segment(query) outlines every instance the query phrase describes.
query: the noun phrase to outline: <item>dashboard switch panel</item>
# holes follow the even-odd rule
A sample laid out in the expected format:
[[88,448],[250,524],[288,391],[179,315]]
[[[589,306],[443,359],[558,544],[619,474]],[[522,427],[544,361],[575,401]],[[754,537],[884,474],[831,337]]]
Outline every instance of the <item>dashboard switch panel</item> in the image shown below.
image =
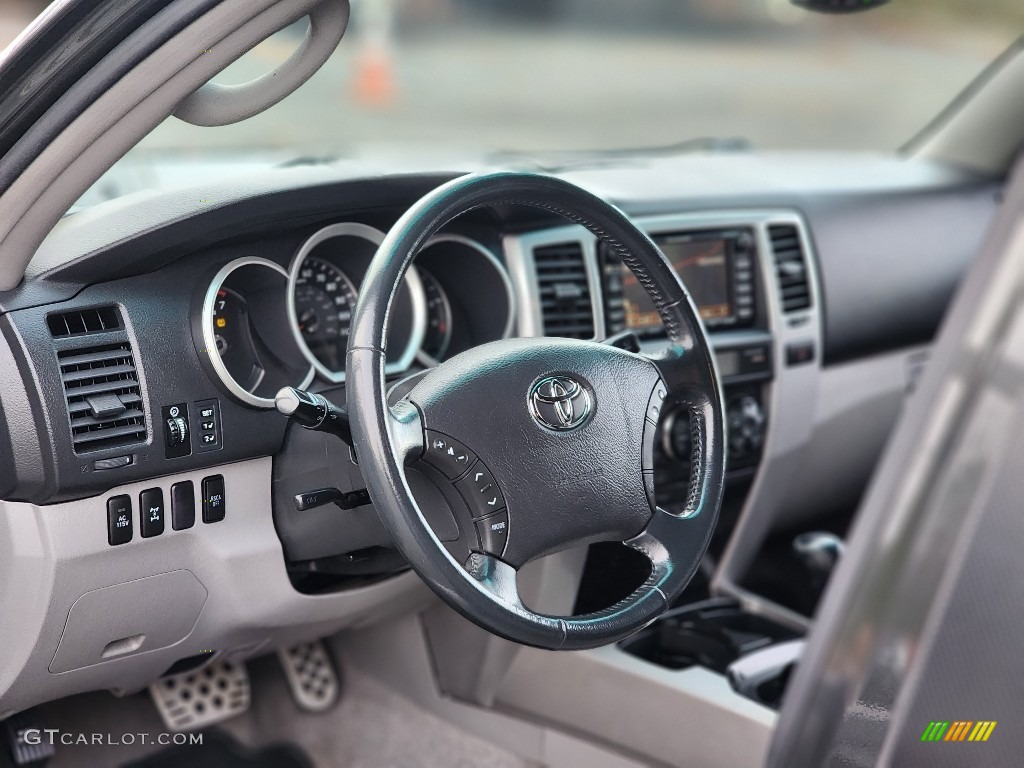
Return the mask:
[[219,400],[215,399],[199,401],[194,404],[198,427],[197,432],[197,452],[203,452],[217,450],[222,447],[222,435]]
[[182,530],[190,528],[195,524],[195,507],[194,484],[190,481],[182,481],[172,485],[170,492],[171,502],[171,522],[173,530]]
[[128,495],[118,495],[107,500],[107,525],[108,543],[112,546],[124,544],[131,541],[133,537],[132,506],[131,499]]
[[204,523],[213,523],[222,521],[225,517],[225,487],[223,475],[214,475],[203,479],[202,484],[202,517]]
[[191,446],[189,416],[186,402],[173,405],[162,407],[162,418],[165,442],[165,457],[169,459],[187,456],[191,454]]
[[142,538],[147,538],[163,534],[165,526],[165,512],[163,492],[159,487],[141,491],[139,500],[140,510],[140,530]]

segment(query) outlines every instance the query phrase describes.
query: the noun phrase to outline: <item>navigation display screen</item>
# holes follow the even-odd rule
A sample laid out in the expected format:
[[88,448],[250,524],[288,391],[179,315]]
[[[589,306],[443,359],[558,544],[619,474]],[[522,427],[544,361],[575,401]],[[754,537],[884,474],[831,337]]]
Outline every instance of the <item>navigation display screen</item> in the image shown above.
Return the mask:
[[[722,238],[708,239],[691,239],[660,240],[658,245],[676,270],[697,306],[704,321],[713,324],[729,321],[735,317],[730,292],[729,265],[729,253],[731,240]],[[627,329],[637,331],[650,331],[662,329],[661,320],[650,298],[631,271],[624,267],[622,273],[623,295]]]

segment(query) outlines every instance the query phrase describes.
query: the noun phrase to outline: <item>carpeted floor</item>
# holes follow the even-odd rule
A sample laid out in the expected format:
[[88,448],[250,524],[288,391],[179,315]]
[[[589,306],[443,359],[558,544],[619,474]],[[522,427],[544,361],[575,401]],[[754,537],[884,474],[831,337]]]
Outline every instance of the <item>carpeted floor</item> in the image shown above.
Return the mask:
[[[354,672],[346,672],[341,700],[333,709],[321,714],[308,714],[298,709],[292,700],[276,657],[268,657],[249,664],[252,680],[253,704],[248,712],[216,727],[253,750],[287,742],[299,747],[318,768],[530,768],[532,764],[464,732],[400,696],[370,678]],[[105,693],[92,693],[45,705],[38,710],[41,728],[58,728],[65,733],[160,734],[165,729],[147,693],[119,699]],[[156,747],[118,745],[59,746],[49,768],[114,768],[151,756]]]

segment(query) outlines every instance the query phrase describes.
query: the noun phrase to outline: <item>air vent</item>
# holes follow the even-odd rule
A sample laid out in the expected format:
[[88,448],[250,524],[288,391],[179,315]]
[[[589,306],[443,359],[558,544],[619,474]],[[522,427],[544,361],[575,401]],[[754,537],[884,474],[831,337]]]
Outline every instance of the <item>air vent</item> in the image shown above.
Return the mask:
[[120,312],[113,306],[102,307],[56,313],[47,316],[47,324],[53,337],[77,336],[121,328]]
[[60,352],[58,358],[70,420],[74,450],[76,454],[100,450],[145,441],[147,437],[144,409],[138,376],[130,344],[118,343]]
[[781,305],[784,313],[789,313],[809,308],[811,304],[810,288],[806,260],[797,227],[792,225],[774,225],[769,227],[769,235],[772,247]]
[[545,335],[582,339],[592,339],[595,335],[594,318],[590,287],[581,243],[577,241],[554,245],[539,247],[534,250],[534,259]]

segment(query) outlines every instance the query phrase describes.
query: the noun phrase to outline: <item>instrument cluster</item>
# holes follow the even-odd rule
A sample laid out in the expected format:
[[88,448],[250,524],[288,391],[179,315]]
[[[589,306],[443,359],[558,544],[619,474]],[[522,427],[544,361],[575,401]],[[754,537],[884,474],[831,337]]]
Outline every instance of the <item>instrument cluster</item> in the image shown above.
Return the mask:
[[[327,383],[343,383],[351,324],[363,279],[385,233],[364,223],[346,222],[323,227],[304,242],[286,266],[258,256],[238,258],[221,268],[207,288],[199,321],[205,354],[213,371],[233,397],[255,407],[272,408],[276,392],[283,386],[307,387],[317,378]],[[441,234],[428,241],[416,258],[393,302],[387,337],[386,373],[395,374],[435,365],[478,344],[506,337],[512,333],[516,303],[506,267],[486,246],[461,234]]]

